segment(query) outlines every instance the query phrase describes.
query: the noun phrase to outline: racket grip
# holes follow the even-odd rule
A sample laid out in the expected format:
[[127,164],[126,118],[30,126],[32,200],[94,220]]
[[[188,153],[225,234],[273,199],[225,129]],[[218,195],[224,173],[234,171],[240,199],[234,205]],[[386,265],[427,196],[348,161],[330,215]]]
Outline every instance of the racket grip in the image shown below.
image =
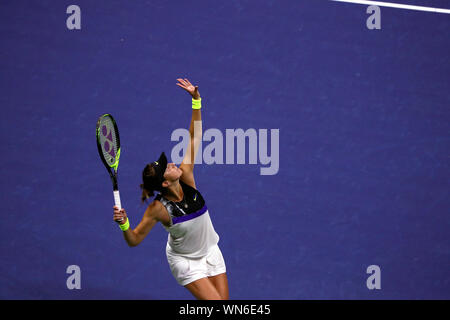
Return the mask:
[[115,190],[113,191],[115,204],[119,209],[119,210],[122,209],[120,197],[120,194],[118,190]]

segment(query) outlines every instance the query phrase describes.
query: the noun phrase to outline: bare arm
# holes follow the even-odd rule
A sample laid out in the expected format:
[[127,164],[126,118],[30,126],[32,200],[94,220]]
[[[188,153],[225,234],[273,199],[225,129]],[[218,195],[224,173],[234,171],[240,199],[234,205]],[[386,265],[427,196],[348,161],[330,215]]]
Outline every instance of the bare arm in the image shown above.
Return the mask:
[[[134,247],[141,243],[158,221],[157,217],[158,213],[158,209],[156,203],[151,203],[147,208],[140,223],[138,225],[134,230],[130,228],[123,232],[124,239],[130,247]],[[114,220],[119,223],[122,224],[126,223],[127,217],[125,209],[118,210],[118,207],[114,206]],[[119,220],[123,218],[122,222]]]
[[[194,168],[195,160],[202,138],[202,128],[201,109],[192,109],[192,113],[190,125],[189,129],[190,137],[190,143],[189,141],[187,152],[179,168],[183,171],[183,173],[180,179],[192,187],[196,188],[195,181],[193,173]],[[201,99],[198,89],[198,86],[194,86],[190,83],[188,79],[176,79],[180,82],[176,84],[186,90],[192,97],[192,99],[197,100]]]

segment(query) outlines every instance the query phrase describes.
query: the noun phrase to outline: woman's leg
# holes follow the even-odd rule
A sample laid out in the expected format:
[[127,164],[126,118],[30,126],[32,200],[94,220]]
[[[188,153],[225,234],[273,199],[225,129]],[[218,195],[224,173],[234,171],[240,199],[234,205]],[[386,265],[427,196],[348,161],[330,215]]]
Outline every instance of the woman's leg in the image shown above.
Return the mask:
[[229,293],[228,282],[226,273],[223,273],[218,275],[210,277],[209,278],[215,288],[220,295],[223,300],[228,300],[229,298]]
[[201,300],[222,300],[221,294],[219,294],[219,292],[213,284],[213,282],[209,279],[211,278],[202,278],[200,279],[192,282],[186,285],[185,284],[185,288],[189,290],[194,296],[196,299]]

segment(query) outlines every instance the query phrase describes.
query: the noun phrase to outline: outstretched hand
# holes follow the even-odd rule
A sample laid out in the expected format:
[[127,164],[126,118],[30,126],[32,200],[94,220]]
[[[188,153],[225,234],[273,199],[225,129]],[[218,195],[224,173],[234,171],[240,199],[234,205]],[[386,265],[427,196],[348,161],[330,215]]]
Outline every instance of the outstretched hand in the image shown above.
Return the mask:
[[187,91],[191,95],[193,99],[199,99],[200,97],[199,91],[198,90],[198,86],[195,86],[190,83],[188,79],[184,79],[178,78],[178,83],[176,83],[177,85]]

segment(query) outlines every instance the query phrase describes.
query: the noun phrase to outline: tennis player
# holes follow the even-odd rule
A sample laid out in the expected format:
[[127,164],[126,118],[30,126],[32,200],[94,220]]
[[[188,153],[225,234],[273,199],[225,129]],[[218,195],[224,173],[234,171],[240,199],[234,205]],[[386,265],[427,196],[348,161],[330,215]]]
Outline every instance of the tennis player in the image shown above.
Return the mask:
[[229,298],[229,293],[225,262],[218,244],[219,237],[214,228],[204,199],[196,187],[193,173],[195,158],[202,138],[201,127],[201,98],[197,86],[193,86],[188,79],[177,79],[177,85],[191,94],[193,111],[190,126],[190,140],[185,157],[179,167],[172,163],[168,163],[164,151],[156,162],[147,164],[143,170],[142,201],[149,199],[157,192],[156,196],[147,208],[140,223],[132,231],[125,209],[120,210],[115,205],[113,218],[119,225],[129,246],[136,246],[145,238],[156,223],[160,222],[169,233],[166,248],[166,255],[172,273],[178,283],[188,289],[195,298],[203,300],[220,300]]

